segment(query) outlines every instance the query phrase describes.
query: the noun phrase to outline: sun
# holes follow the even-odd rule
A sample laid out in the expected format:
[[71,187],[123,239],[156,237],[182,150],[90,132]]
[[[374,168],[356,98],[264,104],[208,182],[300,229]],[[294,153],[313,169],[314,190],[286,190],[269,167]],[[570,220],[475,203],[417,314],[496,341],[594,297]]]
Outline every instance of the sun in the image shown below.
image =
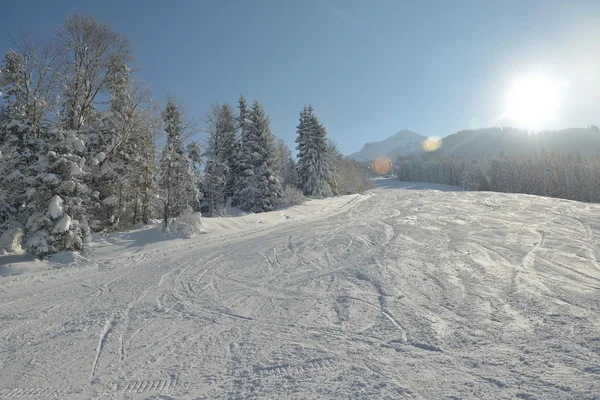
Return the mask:
[[560,106],[561,94],[564,84],[550,77],[539,74],[532,74],[532,75],[521,77],[515,80],[508,92],[507,97],[507,115],[510,120],[522,128],[534,130],[543,128],[557,118]]

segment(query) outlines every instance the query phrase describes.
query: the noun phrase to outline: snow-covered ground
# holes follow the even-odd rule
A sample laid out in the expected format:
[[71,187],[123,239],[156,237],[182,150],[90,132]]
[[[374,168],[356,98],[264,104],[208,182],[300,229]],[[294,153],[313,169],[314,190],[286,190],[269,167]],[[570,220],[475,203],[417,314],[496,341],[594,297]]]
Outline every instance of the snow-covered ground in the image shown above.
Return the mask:
[[315,201],[282,212],[205,221],[207,234],[190,239],[151,240],[152,230],[140,230],[107,238],[86,255],[74,257],[63,268],[0,278],[0,398],[115,399],[277,398],[510,399],[592,399],[600,396],[600,206],[525,195],[429,190],[400,190],[392,180],[380,180],[370,195]]

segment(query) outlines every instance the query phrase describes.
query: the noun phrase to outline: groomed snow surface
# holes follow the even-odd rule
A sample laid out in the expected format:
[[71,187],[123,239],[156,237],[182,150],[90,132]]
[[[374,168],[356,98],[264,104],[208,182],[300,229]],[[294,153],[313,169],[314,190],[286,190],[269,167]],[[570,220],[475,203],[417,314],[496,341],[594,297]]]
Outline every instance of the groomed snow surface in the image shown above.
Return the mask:
[[382,179],[370,194],[315,201],[281,212],[204,220],[206,233],[187,239],[170,237],[158,242],[154,227],[107,237],[84,254],[58,257],[64,267],[0,278],[0,398],[123,399],[365,398],[420,399],[597,399],[600,395],[600,205],[523,195],[393,188],[413,185]]

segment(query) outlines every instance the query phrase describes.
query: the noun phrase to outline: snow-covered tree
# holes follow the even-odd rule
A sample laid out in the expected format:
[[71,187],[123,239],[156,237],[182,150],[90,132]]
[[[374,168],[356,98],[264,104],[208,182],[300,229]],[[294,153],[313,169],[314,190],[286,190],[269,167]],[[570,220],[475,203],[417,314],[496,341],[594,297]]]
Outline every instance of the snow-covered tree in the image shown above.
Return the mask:
[[291,151],[283,140],[277,140],[276,145],[274,171],[275,175],[281,177],[283,187],[293,186],[298,187],[298,178],[296,168],[296,163],[292,155]]
[[235,189],[237,157],[239,148],[236,137],[236,125],[232,110],[228,105],[215,105],[210,112],[204,116],[204,129],[208,136],[207,150],[205,154],[206,164],[203,183],[204,205],[210,215],[222,215],[227,199],[233,195]]
[[237,147],[236,156],[232,168],[233,183],[232,206],[238,206],[237,201],[237,193],[240,185],[243,178],[243,174],[241,161],[242,153],[242,149],[246,139],[249,123],[246,97],[242,94],[238,100],[238,114],[236,118],[236,127],[239,132],[239,136],[236,137]]
[[261,212],[275,210],[281,203],[282,194],[281,177],[275,175],[276,152],[275,137],[270,129],[270,122],[261,104],[255,101],[248,114],[246,130],[244,134],[239,161],[239,175],[234,196],[236,205],[247,212]]
[[298,160],[297,169],[300,182],[300,186],[305,195],[315,197],[323,197],[330,196],[332,192],[327,180],[330,173],[330,150],[326,135],[326,130],[319,122],[318,118],[314,115],[312,107],[310,105],[304,108],[300,114],[300,121],[297,127],[297,140]]
[[0,72],[0,86],[2,90],[3,97],[6,103],[6,113],[14,118],[24,118],[26,106],[26,91],[27,83],[25,71],[25,61],[23,57],[10,48],[4,56],[4,62]]
[[239,152],[239,145],[236,132],[236,122],[231,107],[226,104],[221,107],[219,114],[220,146],[219,155],[226,167],[226,187],[225,194],[227,198],[232,197],[235,191],[236,175],[236,168]]
[[193,167],[192,161],[184,151],[184,141],[189,134],[188,130],[189,124],[185,121],[180,107],[170,98],[162,114],[164,129],[167,135],[167,140],[160,161],[158,181],[158,185],[162,207],[162,214],[165,230],[167,230],[171,219],[199,208],[199,191],[195,173]]
[[88,156],[91,161],[91,188],[98,193],[90,211],[94,218],[93,228],[97,230],[111,231],[128,227],[141,221],[147,221],[149,216],[139,211],[148,210],[145,200],[154,195],[152,180],[155,164],[155,151],[151,134],[155,124],[155,119],[151,117],[148,107],[150,100],[150,90],[139,83],[130,79],[130,69],[125,65],[111,77],[108,84],[110,96],[110,112],[101,114],[100,122],[86,129],[89,152]]
[[238,115],[236,120],[238,129],[240,130],[240,149],[245,142],[246,138],[246,133],[248,129],[250,123],[249,118],[249,114],[247,108],[247,104],[245,96],[242,93],[238,101]]
[[29,165],[26,173],[29,186],[26,193],[28,199],[24,217],[26,234],[24,248],[35,255],[43,256],[65,250],[82,250],[83,244],[91,239],[87,218],[85,205],[88,203],[91,192],[85,182],[85,146],[82,140],[72,131],[57,130],[49,131],[39,154],[37,162]]
[[15,228],[22,229],[28,212],[27,204],[35,174],[32,168],[38,160],[40,153],[44,151],[45,145],[44,140],[40,137],[43,126],[42,116],[44,111],[41,107],[45,103],[32,98],[32,93],[38,93],[41,84],[32,80],[40,64],[35,61],[37,56],[31,48],[23,45],[23,55],[9,49],[6,55],[3,64],[0,68],[0,90],[3,94],[4,104],[1,109],[0,116],[0,236],[6,231]]
[[478,164],[476,159],[469,161],[464,169],[462,184],[461,186],[468,191],[476,191],[481,189],[480,185],[481,181],[481,169]]
[[133,59],[129,41],[120,34],[112,30],[107,24],[99,22],[88,16],[77,14],[69,16],[62,29],[57,31],[58,38],[63,52],[62,57],[64,61],[61,75],[63,79],[62,85],[64,89],[62,96],[64,127],[68,129],[79,131],[91,117],[94,109],[98,94],[106,91],[110,82],[114,75]]

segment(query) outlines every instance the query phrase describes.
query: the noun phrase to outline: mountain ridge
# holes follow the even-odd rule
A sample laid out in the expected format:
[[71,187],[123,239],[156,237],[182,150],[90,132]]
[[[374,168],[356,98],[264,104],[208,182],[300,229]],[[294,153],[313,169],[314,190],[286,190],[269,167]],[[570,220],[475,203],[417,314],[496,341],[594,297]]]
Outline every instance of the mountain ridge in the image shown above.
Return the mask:
[[381,156],[386,156],[395,161],[400,156],[421,155],[425,154],[430,157],[448,157],[486,159],[494,157],[502,152],[507,156],[521,156],[535,153],[545,149],[550,152],[562,153],[577,152],[584,156],[591,156],[600,154],[600,130],[594,126],[586,128],[572,128],[534,133],[511,127],[494,127],[471,130],[462,130],[442,138],[441,147],[436,151],[425,153],[421,147],[421,143],[427,137],[408,130],[402,130],[382,141],[366,143],[360,151],[350,154],[348,158],[361,162],[370,162]]
[[406,129],[397,132],[393,135],[381,141],[367,142],[360,151],[351,154],[347,157],[359,162],[367,162],[372,161],[378,157],[385,156],[395,159],[400,155],[410,155],[420,152],[421,143],[426,137],[415,132]]

